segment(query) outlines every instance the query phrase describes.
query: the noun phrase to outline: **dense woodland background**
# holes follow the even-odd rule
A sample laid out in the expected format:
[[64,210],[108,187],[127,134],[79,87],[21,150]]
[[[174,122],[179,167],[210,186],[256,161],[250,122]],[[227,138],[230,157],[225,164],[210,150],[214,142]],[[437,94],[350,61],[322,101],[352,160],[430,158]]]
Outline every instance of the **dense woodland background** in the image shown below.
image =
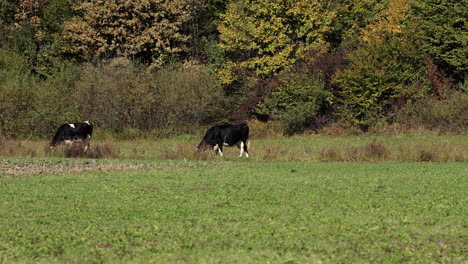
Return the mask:
[[165,136],[176,133],[190,133],[191,129],[217,123],[249,121],[259,126],[273,126],[285,135],[314,131],[329,133],[396,130],[420,128],[442,132],[466,132],[468,125],[468,85],[466,80],[468,64],[467,0],[218,0],[136,0],[130,1],[108,0],[0,0],[0,134],[9,137],[50,137],[60,123],[89,120],[102,131],[127,137],[152,136]]

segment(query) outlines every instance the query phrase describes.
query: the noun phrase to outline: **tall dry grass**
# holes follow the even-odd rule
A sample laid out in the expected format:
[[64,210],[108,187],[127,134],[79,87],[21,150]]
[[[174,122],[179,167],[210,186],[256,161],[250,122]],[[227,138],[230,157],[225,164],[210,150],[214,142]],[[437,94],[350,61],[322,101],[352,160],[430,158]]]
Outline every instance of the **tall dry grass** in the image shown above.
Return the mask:
[[4,136],[0,135],[0,156],[9,157],[36,157],[40,155],[40,151],[35,147],[33,142],[29,140],[20,140],[10,139]]
[[78,158],[91,158],[95,159],[108,158],[119,158],[119,150],[113,145],[109,143],[95,144],[89,147],[86,151],[84,142],[75,142],[71,145],[60,145],[51,149],[47,144],[43,149],[47,156],[52,157]]
[[397,147],[387,146],[375,142],[371,142],[360,146],[330,147],[320,150],[319,155],[319,161],[332,161],[353,162],[368,161],[372,162],[387,161],[414,162],[468,162],[468,154],[467,149],[461,146],[457,147],[456,146],[437,143],[412,145],[401,145]]
[[[456,136],[456,140],[447,137],[437,140],[437,136],[429,136],[421,138],[390,139],[386,137],[367,141],[364,137],[330,137],[309,136],[307,137],[280,137],[252,139],[249,150],[249,158],[241,158],[246,161],[285,161],[308,162],[325,162],[329,161],[346,162],[468,162],[468,146],[462,136]],[[213,150],[197,151],[195,146],[199,141],[192,137],[185,139],[167,139],[155,141],[148,140],[140,141],[120,141],[92,142],[91,147],[88,151],[84,152],[84,147],[79,142],[70,147],[64,145],[51,149],[46,141],[19,140],[0,137],[0,156],[7,157],[35,157],[80,158],[141,159],[182,160],[215,160],[238,159],[239,148],[224,148],[224,157],[220,157]]]
[[178,143],[172,147],[166,146],[161,149],[158,158],[162,159],[175,160],[211,160],[215,158],[215,152],[207,150],[205,151],[200,151],[196,149],[195,145],[183,143]]

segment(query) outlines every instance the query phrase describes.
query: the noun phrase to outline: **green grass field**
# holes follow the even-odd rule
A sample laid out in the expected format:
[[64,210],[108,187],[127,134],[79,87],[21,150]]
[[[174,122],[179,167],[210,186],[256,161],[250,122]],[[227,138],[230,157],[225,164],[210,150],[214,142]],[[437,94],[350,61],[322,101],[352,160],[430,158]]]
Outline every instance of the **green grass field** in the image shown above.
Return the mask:
[[0,158],[0,263],[451,263],[467,263],[468,220],[467,213],[468,167],[466,163],[452,162],[439,163],[369,162],[293,162],[214,157],[207,161],[169,161],[141,160],[37,158]]

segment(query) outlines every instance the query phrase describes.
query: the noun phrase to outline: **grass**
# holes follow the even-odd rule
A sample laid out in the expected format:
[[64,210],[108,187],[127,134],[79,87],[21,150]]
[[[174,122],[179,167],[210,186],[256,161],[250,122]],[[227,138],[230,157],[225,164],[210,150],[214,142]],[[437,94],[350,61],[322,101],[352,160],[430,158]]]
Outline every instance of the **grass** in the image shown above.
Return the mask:
[[[250,159],[258,161],[292,161],[297,162],[348,161],[365,161],[430,162],[468,162],[468,135],[440,135],[434,134],[414,135],[408,134],[406,135],[359,136],[320,136],[316,135],[306,136],[259,138],[251,138]],[[195,148],[202,136],[185,135],[169,139],[120,141],[94,140],[91,145],[92,151],[82,156],[92,158],[143,159],[150,160],[159,159],[182,160],[220,160],[210,151],[203,153],[196,153]],[[0,156],[33,157],[75,157],[81,155],[70,155],[70,151],[60,149],[50,152],[47,141],[37,141],[5,140],[0,139]],[[235,160],[239,153],[238,148],[225,148],[225,160]]]
[[[254,159],[219,158],[215,161],[169,161],[68,159],[54,158],[41,159],[3,158],[0,165],[11,170],[0,178],[0,263],[253,263],[466,263],[467,235],[466,198],[468,167],[463,163],[349,163],[259,162]],[[56,168],[42,172],[34,167]]]

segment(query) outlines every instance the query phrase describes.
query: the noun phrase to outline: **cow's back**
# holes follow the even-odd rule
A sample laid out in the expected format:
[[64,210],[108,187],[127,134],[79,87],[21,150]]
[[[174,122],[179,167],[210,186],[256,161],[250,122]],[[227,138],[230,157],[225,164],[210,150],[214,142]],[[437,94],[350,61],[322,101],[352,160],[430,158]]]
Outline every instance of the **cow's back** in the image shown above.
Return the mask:
[[83,123],[69,123],[61,125],[58,129],[51,143],[52,146],[59,144],[66,140],[90,140],[93,130],[92,124],[88,122]]
[[221,137],[223,142],[229,145],[233,145],[241,141],[246,142],[248,138],[249,134],[249,129],[247,125],[245,124],[240,124],[238,125],[234,125],[223,127],[221,130]]

